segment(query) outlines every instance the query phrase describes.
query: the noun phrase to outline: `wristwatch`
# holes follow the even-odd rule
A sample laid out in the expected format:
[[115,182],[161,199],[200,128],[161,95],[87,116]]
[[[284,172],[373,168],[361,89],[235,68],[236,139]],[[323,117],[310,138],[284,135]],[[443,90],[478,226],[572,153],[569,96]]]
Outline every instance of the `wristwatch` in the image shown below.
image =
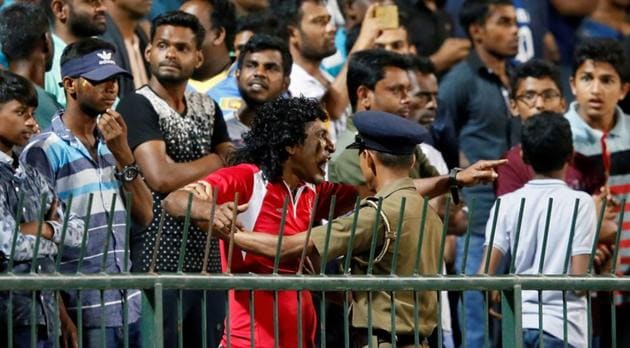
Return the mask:
[[123,171],[116,171],[114,175],[116,179],[125,183],[133,181],[138,175],[142,175],[141,171],[139,167],[136,163],[135,160],[132,164],[124,166],[122,170]]
[[456,205],[460,203],[459,192],[459,188],[456,177],[458,173],[463,170],[461,168],[455,167],[450,170],[449,175],[449,185],[451,194],[453,201]]

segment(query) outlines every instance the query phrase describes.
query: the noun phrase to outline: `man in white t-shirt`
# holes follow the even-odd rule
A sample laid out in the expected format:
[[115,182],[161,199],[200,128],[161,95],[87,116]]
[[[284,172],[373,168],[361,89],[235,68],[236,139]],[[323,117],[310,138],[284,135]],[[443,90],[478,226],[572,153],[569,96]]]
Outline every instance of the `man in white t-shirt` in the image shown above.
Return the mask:
[[[586,274],[588,259],[592,249],[595,236],[596,215],[593,199],[586,193],[571,189],[563,180],[568,163],[573,153],[571,129],[568,121],[556,113],[543,112],[527,120],[523,125],[522,140],[523,160],[532,166],[536,174],[524,187],[500,197],[492,208],[486,228],[485,255],[488,245],[493,244],[487,273],[495,274],[503,256],[508,253],[514,258],[514,274]],[[583,347],[588,344],[586,298],[573,291],[567,291],[567,317],[563,313],[563,296],[561,291],[542,291],[543,340],[545,347],[562,346],[565,340],[573,347]],[[540,343],[539,304],[538,290],[522,292],[522,322],[524,347],[535,347]],[[520,234],[516,237],[521,199],[525,199]],[[562,326],[566,320],[568,330],[566,337]],[[493,234],[495,209],[499,209]],[[576,216],[575,229],[571,232],[572,220]],[[483,262],[479,272],[486,272]],[[551,203],[551,214],[548,220],[547,215]]]

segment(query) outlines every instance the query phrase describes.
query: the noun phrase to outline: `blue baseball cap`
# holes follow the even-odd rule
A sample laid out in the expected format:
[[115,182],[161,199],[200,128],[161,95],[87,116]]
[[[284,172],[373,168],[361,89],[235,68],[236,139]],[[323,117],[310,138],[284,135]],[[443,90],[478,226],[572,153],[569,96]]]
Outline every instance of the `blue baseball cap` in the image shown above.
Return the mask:
[[381,152],[397,155],[408,155],[413,153],[417,145],[421,143],[428,133],[427,129],[417,123],[411,121],[399,116],[389,113],[377,111],[362,111],[356,113],[352,118],[355,126],[358,131],[354,142],[347,147],[349,149],[369,149]]
[[82,77],[90,81],[98,83],[109,79],[117,75],[123,75],[132,79],[132,75],[126,70],[118,66],[116,62],[113,59],[113,51],[105,49],[89,53],[83,56],[71,59],[63,64],[61,67],[61,73],[62,77]]

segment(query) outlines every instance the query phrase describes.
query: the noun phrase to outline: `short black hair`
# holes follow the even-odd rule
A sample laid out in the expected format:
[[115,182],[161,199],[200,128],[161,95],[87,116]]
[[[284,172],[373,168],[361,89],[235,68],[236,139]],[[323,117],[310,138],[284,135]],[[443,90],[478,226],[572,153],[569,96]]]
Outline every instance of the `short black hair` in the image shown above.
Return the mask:
[[238,59],[237,65],[238,69],[241,69],[246,54],[259,52],[265,50],[272,50],[279,51],[282,57],[282,62],[283,72],[285,76],[290,76],[293,62],[290,52],[286,43],[279,38],[264,34],[260,34],[256,33],[250,38],[243,48]]
[[23,77],[7,70],[0,70],[0,104],[4,104],[14,100],[24,105],[32,107],[38,107],[38,102],[37,93],[33,85],[30,81]]
[[302,4],[305,3],[310,2],[318,4],[325,4],[324,0],[273,0],[270,7],[272,9],[276,12],[279,17],[284,19],[286,26],[290,25],[298,27],[304,14],[301,8]]
[[254,33],[262,33],[278,37],[288,43],[288,32],[286,28],[278,17],[268,9],[253,13],[246,16],[240,17],[237,19],[236,30],[236,34],[246,31],[250,31]]
[[572,75],[574,76],[577,71],[584,62],[588,60],[592,60],[596,62],[605,62],[611,64],[620,77],[623,82],[629,82],[630,80],[628,74],[628,64],[622,44],[618,41],[610,39],[598,38],[588,38],[579,43],[576,48],[574,56],[574,61]]
[[60,61],[60,66],[62,66],[68,61],[72,59],[81,57],[91,53],[98,50],[110,50],[114,52],[117,50],[114,45],[106,41],[100,39],[94,38],[84,38],[79,40],[68,45],[63,51]]
[[265,103],[258,111],[252,125],[251,130],[243,136],[245,147],[237,149],[232,159],[232,164],[249,163],[257,165],[262,171],[264,178],[272,182],[278,182],[282,177],[284,163],[290,157],[286,147],[289,147],[303,144],[306,138],[306,124],[318,120],[324,121],[329,118],[317,99],[300,97],[298,98],[279,98],[273,101]]
[[210,18],[213,29],[223,28],[225,32],[225,40],[228,50],[233,50],[234,37],[236,33],[236,14],[234,6],[230,0],[209,0],[213,8]]
[[404,56],[397,53],[380,49],[370,49],[357,52],[352,55],[348,63],[347,80],[346,84],[351,106],[355,110],[358,99],[357,90],[361,84],[373,90],[377,82],[384,78],[386,67],[396,67],[407,71],[409,67],[409,60]]
[[546,111],[535,115],[528,119],[524,122],[521,137],[523,156],[523,160],[532,166],[535,172],[542,174],[561,169],[567,161],[571,158],[573,151],[573,145],[571,129],[569,122],[562,114]]
[[26,59],[30,56],[38,45],[42,43],[44,35],[50,31],[48,18],[46,13],[40,6],[30,3],[14,3],[0,11],[0,43],[2,51],[10,62],[15,60]]
[[431,60],[427,57],[415,55],[411,55],[406,58],[409,60],[409,69],[413,71],[417,71],[423,74],[436,74],[436,70],[435,66]]
[[403,155],[399,155],[382,152],[374,150],[369,150],[374,153],[383,166],[390,168],[402,169],[403,168],[410,168],[413,163],[415,158],[414,154]]
[[513,6],[512,0],[466,0],[461,6],[459,17],[460,23],[467,36],[470,36],[469,29],[472,24],[483,25],[491,13],[492,6],[501,6],[506,5]]
[[157,28],[161,26],[168,26],[166,25],[188,28],[192,30],[195,36],[196,47],[200,48],[205,38],[205,30],[199,21],[194,15],[178,10],[163,13],[153,19],[150,34],[150,40],[153,41]]
[[559,69],[552,63],[546,60],[533,58],[516,67],[513,72],[511,78],[511,97],[514,99],[516,95],[519,84],[525,79],[529,77],[540,79],[548,78],[553,81],[562,95],[562,84]]

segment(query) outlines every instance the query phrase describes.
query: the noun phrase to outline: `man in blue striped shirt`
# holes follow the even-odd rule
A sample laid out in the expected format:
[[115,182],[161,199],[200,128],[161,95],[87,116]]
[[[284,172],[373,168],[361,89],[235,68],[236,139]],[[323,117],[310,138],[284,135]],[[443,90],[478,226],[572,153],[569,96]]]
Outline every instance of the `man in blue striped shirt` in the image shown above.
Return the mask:
[[[64,50],[61,60],[62,82],[67,98],[67,109],[57,114],[52,121],[51,129],[35,137],[23,153],[27,162],[38,168],[49,180],[62,201],[73,197],[72,211],[76,214],[89,220],[88,240],[84,259],[80,261],[80,248],[65,248],[60,272],[96,273],[101,272],[114,273],[127,272],[130,266],[127,256],[127,234],[126,217],[129,209],[133,222],[145,226],[152,220],[152,197],[140,174],[127,140],[127,127],[120,114],[111,109],[118,93],[118,76],[130,74],[116,65],[112,58],[115,48],[110,44],[97,39],[89,38],[72,43]],[[139,318],[140,314],[140,292],[136,290],[106,290],[102,296],[99,291],[82,291],[80,302],[76,290],[64,293],[64,301],[71,316],[82,310],[83,320],[83,342],[86,347],[100,346],[103,341],[107,342],[107,347],[120,347],[123,341],[124,303],[126,299],[128,308],[129,337],[131,346],[140,346]],[[131,206],[125,207],[124,194],[131,194]],[[106,337],[102,337],[101,326],[106,326]],[[91,211],[87,210],[92,197]]]

